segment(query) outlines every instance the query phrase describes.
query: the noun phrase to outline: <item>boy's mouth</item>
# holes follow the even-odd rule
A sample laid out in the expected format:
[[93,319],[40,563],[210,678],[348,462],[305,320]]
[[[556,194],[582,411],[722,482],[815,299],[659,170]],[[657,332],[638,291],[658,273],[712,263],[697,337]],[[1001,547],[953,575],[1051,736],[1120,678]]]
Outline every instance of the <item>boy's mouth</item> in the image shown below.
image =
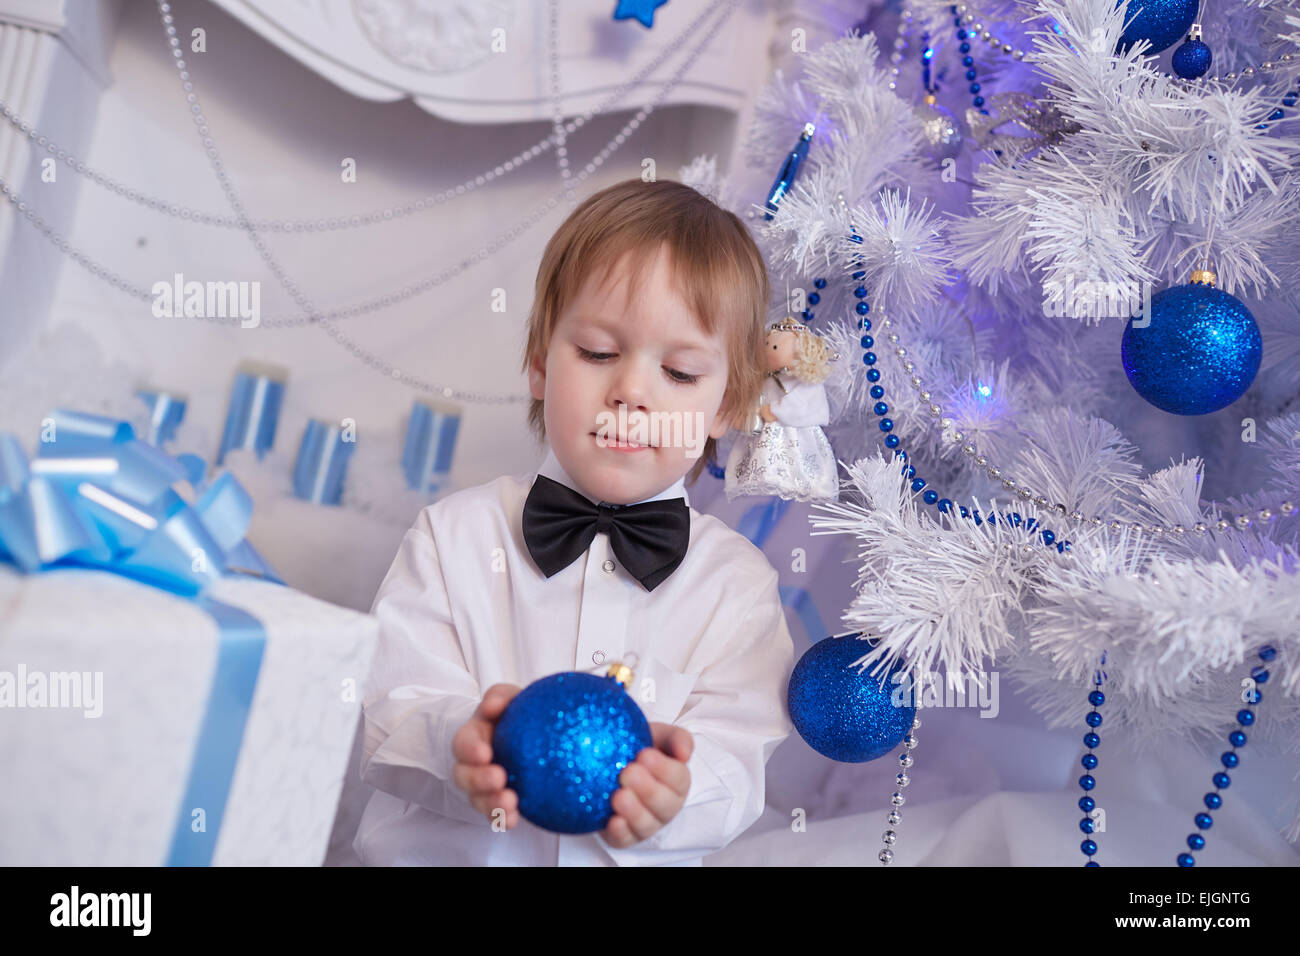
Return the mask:
[[598,446],[608,449],[624,452],[633,452],[651,449],[655,446],[634,443],[617,436],[606,436],[593,431],[592,436],[596,438]]

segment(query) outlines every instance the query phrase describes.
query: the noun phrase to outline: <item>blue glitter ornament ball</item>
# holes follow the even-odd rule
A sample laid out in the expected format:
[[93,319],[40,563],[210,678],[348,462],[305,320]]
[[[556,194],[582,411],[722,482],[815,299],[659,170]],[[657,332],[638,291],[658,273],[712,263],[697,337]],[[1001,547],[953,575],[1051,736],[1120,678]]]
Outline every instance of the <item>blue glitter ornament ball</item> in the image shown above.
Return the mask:
[[516,695],[498,721],[493,736],[494,761],[507,770],[507,786],[518,794],[520,815],[534,824],[552,832],[576,834],[602,831],[613,815],[611,797],[618,788],[618,777],[642,749],[653,745],[650,727],[641,710],[617,679],[567,671],[535,681]]
[[1154,54],[1164,50],[1186,35],[1197,14],[1199,0],[1129,0],[1127,17],[1134,18],[1119,39],[1117,46],[1120,51],[1126,51],[1139,40],[1148,40],[1151,44],[1148,54]]
[[852,635],[824,638],[809,648],[794,667],[788,686],[788,707],[791,720],[802,738],[816,751],[836,761],[855,763],[869,761],[887,753],[905,737],[912,727],[916,711],[909,694],[900,695],[904,706],[896,706],[892,698],[901,685],[893,680],[900,668],[894,666],[881,688],[878,674],[874,677],[869,673],[875,665],[864,668],[850,666],[874,647],[877,641]]
[[1205,74],[1212,64],[1213,56],[1211,48],[1200,39],[1187,39],[1173,54],[1171,64],[1174,72],[1183,79],[1196,79]]
[[1131,318],[1124,331],[1121,348],[1122,362],[1129,381],[1140,395],[1157,408],[1178,415],[1201,415],[1220,410],[1235,401],[1250,387],[1261,363],[1262,343],[1259,329],[1249,310],[1236,297],[1205,283],[1190,283],[1166,289],[1152,296],[1149,325],[1137,328]]

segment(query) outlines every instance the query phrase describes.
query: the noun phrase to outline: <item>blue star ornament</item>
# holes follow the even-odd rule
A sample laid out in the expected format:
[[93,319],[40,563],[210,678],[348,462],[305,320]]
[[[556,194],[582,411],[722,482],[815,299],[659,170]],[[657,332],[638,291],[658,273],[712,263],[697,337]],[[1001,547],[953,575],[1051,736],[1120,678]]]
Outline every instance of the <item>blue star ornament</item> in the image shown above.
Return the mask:
[[612,18],[618,20],[635,18],[647,28],[653,28],[654,11],[659,7],[665,4],[669,0],[618,0],[618,4]]

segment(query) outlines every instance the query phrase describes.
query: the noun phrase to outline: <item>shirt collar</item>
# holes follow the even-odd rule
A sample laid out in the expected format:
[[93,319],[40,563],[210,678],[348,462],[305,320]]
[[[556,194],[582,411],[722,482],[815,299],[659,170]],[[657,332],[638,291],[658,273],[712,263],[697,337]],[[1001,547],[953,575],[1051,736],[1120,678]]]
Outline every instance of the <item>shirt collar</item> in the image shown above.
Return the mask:
[[[560,464],[553,450],[548,444],[546,457],[538,470],[538,474],[563,484],[597,504],[603,503],[580,490]],[[681,477],[672,485],[655,495],[631,504],[638,504],[651,501],[681,497],[689,508],[690,502],[685,489],[685,478]]]

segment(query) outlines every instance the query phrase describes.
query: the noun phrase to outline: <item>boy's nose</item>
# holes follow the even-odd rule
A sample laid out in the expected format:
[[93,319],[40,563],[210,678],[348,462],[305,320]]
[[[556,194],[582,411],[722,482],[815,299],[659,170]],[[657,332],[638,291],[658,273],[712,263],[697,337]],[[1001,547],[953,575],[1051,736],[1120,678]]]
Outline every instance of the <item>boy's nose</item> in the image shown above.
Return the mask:
[[645,382],[643,373],[628,368],[612,383],[609,394],[609,404],[616,409],[620,405],[628,405],[628,411],[648,411],[648,388]]

